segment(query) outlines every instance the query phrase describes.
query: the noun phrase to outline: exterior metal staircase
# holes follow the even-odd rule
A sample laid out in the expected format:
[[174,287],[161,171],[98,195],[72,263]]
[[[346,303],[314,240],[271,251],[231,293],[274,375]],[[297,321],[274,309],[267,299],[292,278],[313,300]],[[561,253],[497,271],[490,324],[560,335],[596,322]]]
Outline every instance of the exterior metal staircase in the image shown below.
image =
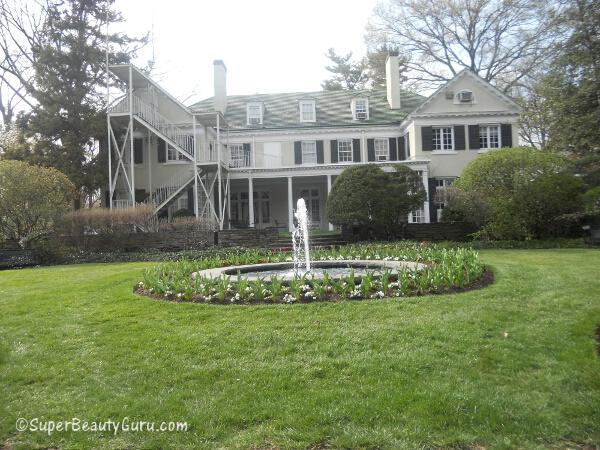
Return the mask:
[[184,170],[179,171],[166,183],[162,186],[156,189],[149,198],[150,202],[155,205],[155,214],[167,206],[181,194],[187,187],[194,182],[194,174],[193,170]]
[[[157,108],[148,104],[137,95],[132,95],[132,112],[134,117],[143,125],[171,146],[185,155],[189,160],[194,161],[194,136],[188,131],[174,124],[167,118],[157,111]],[[126,95],[110,108],[110,113],[129,113],[129,95]]]

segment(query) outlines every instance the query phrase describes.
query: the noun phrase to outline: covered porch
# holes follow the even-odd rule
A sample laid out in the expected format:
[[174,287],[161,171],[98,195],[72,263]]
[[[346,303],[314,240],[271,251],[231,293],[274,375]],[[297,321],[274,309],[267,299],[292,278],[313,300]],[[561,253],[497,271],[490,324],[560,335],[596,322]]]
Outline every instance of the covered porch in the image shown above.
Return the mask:
[[[309,214],[310,225],[312,229],[333,230],[333,226],[327,222],[325,213],[327,196],[335,179],[335,175],[315,175],[305,176],[292,176],[270,177],[253,176],[231,179],[231,185],[229,207],[230,228],[264,228],[271,227],[291,231],[293,224],[293,214],[298,198],[304,198]],[[248,207],[253,204],[253,208]]]

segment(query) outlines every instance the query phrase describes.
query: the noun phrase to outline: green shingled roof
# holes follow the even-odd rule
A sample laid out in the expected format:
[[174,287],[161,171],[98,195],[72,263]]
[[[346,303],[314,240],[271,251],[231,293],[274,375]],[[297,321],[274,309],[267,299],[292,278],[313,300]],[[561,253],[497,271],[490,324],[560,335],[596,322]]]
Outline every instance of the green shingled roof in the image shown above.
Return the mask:
[[[427,99],[423,96],[406,92],[401,92],[401,108],[396,110],[389,109],[385,90],[371,90],[345,91],[328,91],[270,94],[240,95],[228,96],[225,118],[232,128],[245,129],[297,128],[340,126],[375,125],[399,123]],[[246,113],[246,105],[250,102],[262,102],[264,106],[263,125],[247,126]],[[369,120],[353,120],[351,110],[352,99],[358,97],[369,97]],[[316,104],[316,122],[299,122],[299,100],[314,99]],[[190,108],[195,112],[208,112],[213,111],[213,97],[194,104]]]

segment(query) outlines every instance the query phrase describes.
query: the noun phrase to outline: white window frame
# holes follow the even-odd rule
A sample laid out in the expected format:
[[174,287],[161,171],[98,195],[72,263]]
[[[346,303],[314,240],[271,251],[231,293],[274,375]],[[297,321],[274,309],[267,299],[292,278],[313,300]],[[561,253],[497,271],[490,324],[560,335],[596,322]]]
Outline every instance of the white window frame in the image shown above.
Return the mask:
[[[316,122],[316,104],[314,100],[301,100],[299,103],[299,109],[300,119],[299,117],[300,122]],[[309,107],[310,109],[309,113],[311,117],[306,119],[304,113],[305,115],[304,107]]]
[[[356,120],[368,120],[369,118],[369,99],[365,97],[360,97],[362,98],[356,98],[352,100],[352,109],[353,119]],[[366,114],[366,118],[362,119],[358,119],[357,114],[360,112],[365,112]],[[360,110],[357,108],[359,102],[364,102],[364,111],[362,107]]]
[[434,198],[430,200],[433,201],[435,206],[436,211],[437,221],[439,222],[441,219],[442,212],[446,205],[446,202],[444,201],[441,202],[437,201],[440,191],[445,190],[457,179],[455,178],[435,178],[435,189]]
[[[316,141],[301,141],[302,165],[317,165],[317,154]],[[310,160],[309,162],[307,156],[310,156]],[[312,149],[308,148],[312,146]],[[312,161],[314,157],[314,162]]]
[[374,144],[375,162],[390,161],[389,146],[389,139],[385,138],[374,138]]
[[[342,163],[345,162],[353,162],[353,143],[352,139],[341,139],[337,141],[337,148],[338,162]],[[346,148],[342,148],[342,145],[348,147]],[[344,155],[344,157],[341,156]]]
[[188,161],[186,157],[180,152],[169,144],[165,143],[166,145],[166,163],[177,163],[184,162]]
[[235,168],[251,167],[250,158],[246,159],[246,154],[244,150],[244,143],[230,143],[228,146],[229,150],[230,162],[230,167]]
[[[479,124],[479,139],[480,151],[485,152],[491,150],[497,149],[502,147],[501,136],[501,128],[500,124]],[[496,129],[497,133],[497,137],[498,145],[497,147],[492,147],[489,145],[491,141],[491,133],[492,129]],[[482,133],[482,129],[485,129],[485,138],[487,145],[486,147],[482,147],[481,144]]]
[[[455,152],[455,145],[454,126],[433,126],[432,129],[433,134],[432,138],[433,138],[432,148],[433,152]],[[450,130],[450,138],[451,142],[449,147],[445,144],[444,139],[447,135],[446,130]]]
[[[251,102],[247,104],[247,125],[263,125],[263,104],[259,102]],[[258,123],[251,122],[251,119],[259,119]],[[255,113],[253,110],[257,108],[259,113]]]
[[425,212],[423,206],[419,209],[415,210],[410,213],[409,214],[409,223],[424,223],[425,221]]

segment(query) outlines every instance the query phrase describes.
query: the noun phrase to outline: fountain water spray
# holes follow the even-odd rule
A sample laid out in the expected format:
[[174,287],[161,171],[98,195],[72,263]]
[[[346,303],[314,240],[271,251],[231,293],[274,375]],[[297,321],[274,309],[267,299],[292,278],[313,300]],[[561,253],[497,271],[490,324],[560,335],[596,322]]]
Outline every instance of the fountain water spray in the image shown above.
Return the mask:
[[294,272],[298,273],[300,269],[303,269],[303,273],[310,272],[310,263],[309,240],[308,231],[309,227],[308,214],[304,198],[299,198],[297,202],[297,208],[294,215],[297,221],[297,226],[293,226],[292,236],[292,240],[294,256]]

